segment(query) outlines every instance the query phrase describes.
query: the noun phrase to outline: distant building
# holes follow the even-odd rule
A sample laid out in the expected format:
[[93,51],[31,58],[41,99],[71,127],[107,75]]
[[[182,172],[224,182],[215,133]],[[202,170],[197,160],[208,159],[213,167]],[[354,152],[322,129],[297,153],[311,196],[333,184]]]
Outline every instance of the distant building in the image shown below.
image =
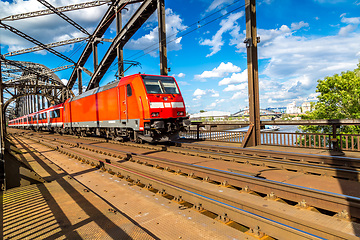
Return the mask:
[[301,113],[301,109],[300,108],[296,106],[296,101],[293,101],[293,102],[287,105],[286,108],[286,113],[289,114],[297,114]]
[[287,105],[286,108],[286,113],[289,114],[299,114],[309,112],[313,111],[311,102],[303,102],[301,106],[296,106],[296,101],[293,101],[293,102]]
[[309,102],[304,102],[301,106],[302,113],[311,112],[313,110],[312,107],[311,103]]

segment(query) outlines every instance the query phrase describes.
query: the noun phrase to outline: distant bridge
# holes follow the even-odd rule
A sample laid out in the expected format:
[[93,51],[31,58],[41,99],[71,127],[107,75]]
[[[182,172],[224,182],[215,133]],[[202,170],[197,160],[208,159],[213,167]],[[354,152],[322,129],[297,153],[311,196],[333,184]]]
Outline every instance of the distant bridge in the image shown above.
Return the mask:
[[[279,113],[268,110],[262,109],[260,109],[260,116],[273,116],[278,118],[282,116],[283,113]],[[236,117],[244,116],[248,117],[250,115],[249,110],[250,109],[246,109],[242,110],[231,115],[231,116]]]

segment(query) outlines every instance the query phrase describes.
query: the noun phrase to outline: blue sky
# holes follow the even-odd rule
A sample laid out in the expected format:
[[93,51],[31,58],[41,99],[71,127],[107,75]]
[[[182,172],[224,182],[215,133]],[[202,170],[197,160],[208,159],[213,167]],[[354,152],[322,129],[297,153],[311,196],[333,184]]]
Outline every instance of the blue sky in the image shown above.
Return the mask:
[[[257,18],[258,34],[261,39],[258,50],[259,58],[260,108],[285,106],[294,101],[300,104],[305,101],[315,101],[317,96],[315,92],[317,81],[331,75],[356,68],[360,58],[360,0],[257,0]],[[244,0],[192,0],[188,1],[170,0],[165,1],[168,42],[168,67],[172,68],[169,74],[176,77],[184,97],[188,112],[195,113],[204,110],[210,111],[214,110],[227,111],[233,113],[248,106],[246,51],[243,41],[245,37],[245,25]],[[135,73],[159,74],[157,18],[156,12],[133,37],[124,50],[124,59],[139,61],[141,66],[131,68],[124,74],[129,75]],[[56,15],[51,15],[6,23],[17,28],[44,43],[48,43],[85,36]],[[107,8],[104,6],[64,13],[92,33]],[[0,1],[0,18],[14,14],[45,9],[37,0],[28,1]],[[52,68],[70,64],[49,53],[42,51],[12,57],[8,59],[37,62]],[[34,46],[10,32],[0,29],[1,50],[3,54],[7,52]],[[76,61],[81,53],[85,43],[80,43],[55,49]],[[114,80],[116,72],[116,65],[112,65],[101,84]],[[55,0],[47,1],[55,6],[63,6],[85,1]],[[138,5],[134,4],[122,12],[124,25]],[[115,25],[112,25],[103,37],[112,39],[115,35]],[[72,70],[56,72],[65,83]],[[105,53],[109,43],[99,44],[99,56]],[[85,66],[93,72],[92,57]],[[84,72],[83,76],[85,84],[90,79]]]

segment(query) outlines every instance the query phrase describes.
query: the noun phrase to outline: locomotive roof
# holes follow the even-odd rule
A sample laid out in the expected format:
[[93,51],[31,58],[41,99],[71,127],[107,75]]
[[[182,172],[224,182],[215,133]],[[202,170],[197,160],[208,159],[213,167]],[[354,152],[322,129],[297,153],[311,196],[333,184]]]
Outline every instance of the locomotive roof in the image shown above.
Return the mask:
[[119,83],[119,81],[117,80],[101,87],[95,88],[90,90],[83,93],[82,94],[70,99],[69,102],[83,98],[94,94],[100,92],[116,87]]

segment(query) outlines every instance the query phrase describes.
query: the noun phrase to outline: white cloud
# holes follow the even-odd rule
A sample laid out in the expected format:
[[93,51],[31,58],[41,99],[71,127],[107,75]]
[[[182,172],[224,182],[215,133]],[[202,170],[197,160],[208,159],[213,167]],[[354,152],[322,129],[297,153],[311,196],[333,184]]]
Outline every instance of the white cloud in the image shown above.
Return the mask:
[[[321,37],[317,36],[301,37],[294,34],[300,27],[305,27],[309,26],[303,22],[291,25],[291,27],[284,25],[276,29],[258,30],[261,37],[261,47],[258,48],[259,60],[267,63],[264,68],[260,73],[260,94],[262,103],[283,105],[293,100],[306,101],[315,100],[313,95],[317,84],[317,80],[338,73],[356,68],[360,54],[360,33],[354,31],[356,25],[350,23],[356,23],[358,21],[354,19],[349,20],[342,15],[339,22],[348,23],[348,25],[340,30],[339,34],[330,36]],[[234,91],[243,89],[240,85],[233,84],[227,87],[226,91]],[[241,98],[241,93],[237,92],[231,99],[236,99]]]
[[204,90],[198,88],[194,91],[193,96],[194,96],[193,100],[200,100],[203,96],[207,95],[205,96],[215,97],[219,97],[219,93],[215,90],[214,89],[210,89]]
[[[259,46],[260,46],[262,47],[272,43],[270,42],[278,37],[292,35],[293,32],[302,28],[309,27],[309,24],[303,21],[299,21],[301,22],[291,24],[291,28],[285,25],[283,25],[279,28],[273,29],[258,29],[258,36],[260,37],[260,41]],[[245,52],[246,48],[244,43],[242,42],[245,38],[245,31],[241,33],[235,29],[229,34],[233,37],[230,41],[230,45],[234,45],[238,50],[238,52]]]
[[214,10],[219,9],[225,4],[229,4],[235,1],[233,0],[214,0],[210,5],[206,11],[207,12],[213,11]]
[[206,91],[211,94],[211,97],[219,97],[219,93],[213,89],[209,89],[211,90]]
[[212,103],[206,107],[206,110],[214,109],[215,107],[224,102],[225,102],[225,99],[216,99],[215,102]]
[[220,86],[232,84],[236,83],[240,83],[247,82],[248,80],[248,75],[247,70],[246,68],[243,72],[239,73],[234,73],[230,76],[232,77],[222,79],[219,83],[218,85]]
[[231,32],[235,31],[239,32],[240,31],[240,27],[236,21],[240,18],[244,16],[244,11],[242,11],[237,13],[231,14],[225,19],[220,22],[221,27],[211,39],[205,39],[200,41],[200,45],[204,45],[212,47],[211,48],[211,53],[205,57],[209,57],[215,54],[221,50],[221,48],[224,44],[223,38],[222,35],[227,32],[229,31]]
[[339,16],[342,17],[341,22],[349,24],[360,24],[360,17],[346,18],[345,16],[346,14],[345,13]]
[[186,77],[185,76],[185,74],[184,73],[180,73],[176,76],[180,78]]
[[204,90],[202,90],[198,88],[198,89],[195,90],[193,94],[193,96],[198,97],[196,96],[201,96],[206,94],[206,91]]
[[217,78],[224,77],[228,75],[229,73],[233,73],[240,72],[241,70],[241,68],[237,66],[230,62],[227,63],[221,62],[221,64],[216,68],[210,71],[205,71],[201,74],[199,75],[195,75],[195,78],[198,79]]
[[248,102],[247,94],[248,94],[247,92],[243,90],[243,91],[236,92],[231,98],[231,100],[240,99],[245,99],[242,101],[247,102]]
[[190,85],[188,82],[184,81],[178,81],[176,82],[180,85],[187,86],[185,85]]
[[259,5],[263,4],[264,3],[269,5],[270,4],[274,1],[272,0],[261,0],[263,1],[259,1],[258,4]]
[[339,35],[343,36],[347,35],[352,32],[357,28],[360,23],[360,17],[346,18],[346,13],[344,13],[340,15],[341,19],[341,22],[344,23],[348,24],[347,26],[343,27],[339,30]]
[[[169,38],[167,40],[167,51],[176,51],[182,49],[181,41],[182,37],[178,38],[177,33],[182,30],[188,27],[182,24],[183,20],[181,19],[179,15],[175,14],[171,9],[166,9],[166,33]],[[137,39],[131,39],[125,46],[125,48],[133,50],[144,50],[144,52],[149,54],[154,57],[158,56],[157,51],[152,51],[153,49],[157,49],[159,40],[158,27],[153,27],[149,33]],[[156,21],[158,19],[153,19]]]
[[228,91],[238,91],[242,90],[247,89],[247,85],[248,85],[247,83],[243,83],[238,85],[231,84],[226,87],[223,91],[227,92]]
[[316,2],[323,4],[335,4],[347,1],[348,0],[313,0]]
[[291,25],[291,29],[294,30],[298,30],[304,27],[309,27],[309,24],[302,21],[298,23],[292,23]]

